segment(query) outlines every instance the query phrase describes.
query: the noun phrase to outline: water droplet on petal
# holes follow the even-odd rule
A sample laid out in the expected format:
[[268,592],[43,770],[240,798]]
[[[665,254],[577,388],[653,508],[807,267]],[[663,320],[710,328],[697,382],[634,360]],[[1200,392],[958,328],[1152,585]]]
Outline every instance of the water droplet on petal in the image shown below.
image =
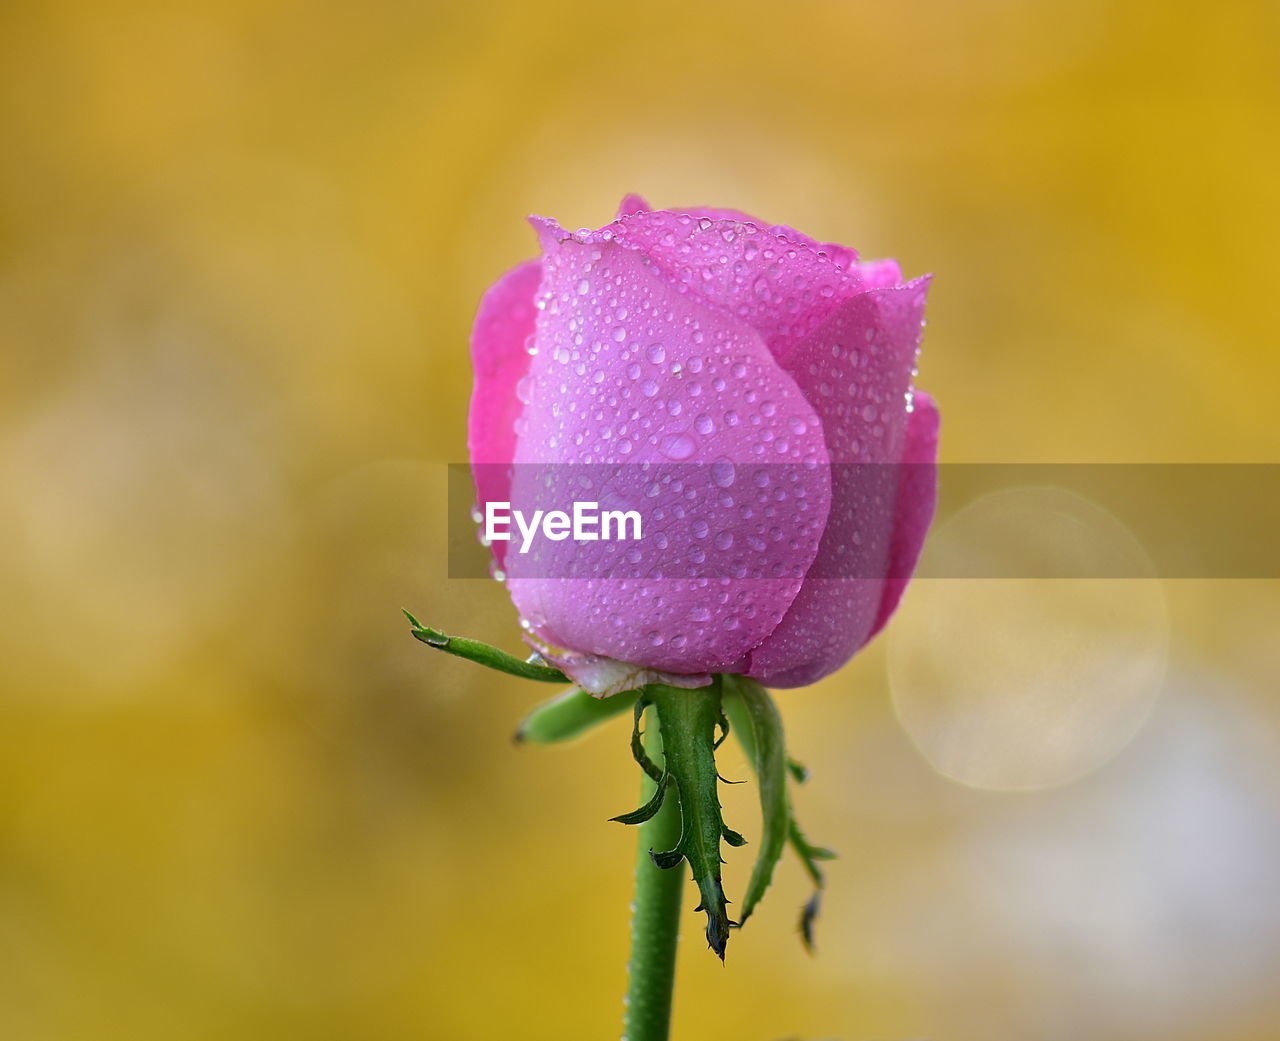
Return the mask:
[[693,438],[686,433],[669,435],[662,440],[659,451],[668,458],[677,461],[687,459],[695,453],[697,447]]
[[720,457],[711,464],[711,476],[714,483],[721,488],[728,488],[733,484],[736,478],[736,469],[734,463],[726,457]]

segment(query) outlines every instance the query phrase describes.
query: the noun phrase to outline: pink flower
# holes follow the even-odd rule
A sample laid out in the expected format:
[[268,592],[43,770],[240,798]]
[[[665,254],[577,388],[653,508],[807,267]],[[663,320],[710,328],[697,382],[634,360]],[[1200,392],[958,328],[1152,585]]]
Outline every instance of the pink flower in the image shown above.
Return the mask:
[[509,541],[492,544],[514,602],[533,633],[557,647],[650,670],[689,675],[736,671],[778,688],[806,685],[839,668],[887,622],[909,580],[935,507],[938,412],[931,398],[912,390],[928,277],[904,282],[894,260],[860,262],[855,251],[727,210],[654,211],[630,195],[614,222],[596,231],[565,232],[554,220],[533,217],[544,255],[505,274],[483,297],[472,337],[475,383],[469,418],[469,448],[480,501],[547,502],[571,493],[642,513],[646,532],[639,543],[553,541],[528,554]]

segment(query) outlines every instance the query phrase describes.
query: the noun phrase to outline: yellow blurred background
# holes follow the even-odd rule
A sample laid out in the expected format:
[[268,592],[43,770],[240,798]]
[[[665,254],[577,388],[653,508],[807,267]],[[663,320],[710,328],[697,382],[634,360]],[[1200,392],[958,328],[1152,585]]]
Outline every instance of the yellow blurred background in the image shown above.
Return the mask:
[[[482,290],[535,246],[523,216],[549,213],[571,227],[603,223],[627,190],[661,205],[734,206],[935,275],[920,382],[942,402],[946,461],[1277,462],[1280,8],[1268,0],[1198,4],[1088,0],[729,3],[158,3],[49,0],[0,8],[0,584],[0,1037],[22,1041],[373,1039],[572,1041],[616,1036],[624,969],[633,834],[605,819],[632,807],[638,782],[621,722],[570,748],[513,748],[512,727],[543,689],[436,656],[409,638],[399,612],[516,650],[515,614],[497,583],[445,579],[445,464],[465,459],[469,323]],[[1277,582],[1151,581],[1115,584],[916,582],[891,630],[839,675],[782,699],[794,752],[815,770],[798,803],[811,837],[838,848],[813,959],[793,936],[805,881],[790,863],[722,968],[703,948],[690,910],[677,999],[676,1040],[1269,1041],[1280,1035],[1280,722]],[[753,837],[755,793],[746,784],[727,795],[728,822]],[[1138,556],[1118,523],[1081,501],[1066,506]],[[964,552],[966,514],[939,523],[937,546]],[[1019,509],[1060,510],[1033,489],[1010,489]],[[730,854],[730,895],[745,884],[750,849]]]

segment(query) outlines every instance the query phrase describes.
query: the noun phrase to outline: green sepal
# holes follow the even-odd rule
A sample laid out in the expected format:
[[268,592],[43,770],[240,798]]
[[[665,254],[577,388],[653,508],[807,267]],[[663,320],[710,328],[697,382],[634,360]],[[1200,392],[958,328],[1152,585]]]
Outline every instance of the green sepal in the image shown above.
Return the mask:
[[744,924],[758,905],[771,883],[776,866],[786,845],[791,814],[786,791],[788,763],[781,717],[767,691],[755,681],[739,676],[725,676],[724,681],[724,708],[758,779],[762,814],[762,839],[743,903],[740,921]]
[[665,771],[656,765],[646,753],[643,742],[642,717],[646,708],[652,703],[650,699],[642,694],[637,699],[634,704],[634,718],[631,742],[631,751],[635,760],[655,784],[661,782],[665,776]]
[[670,783],[670,776],[665,776],[657,784],[655,792],[651,799],[637,810],[610,819],[611,821],[631,825],[637,825],[649,820],[656,815],[662,806]]
[[714,757],[717,730],[723,720],[720,682],[708,686],[691,690],[655,685],[647,686],[637,707],[637,727],[642,704],[649,701],[656,711],[662,735],[666,772],[679,797],[682,823],[681,839],[672,850],[650,852],[655,866],[669,869],[687,860],[702,897],[697,909],[707,915],[706,938],[711,949],[723,960],[731,927],[736,924],[729,919],[722,880],[720,842],[742,838],[725,827],[717,790],[718,779]]
[[515,741],[542,744],[548,744],[568,741],[578,737],[594,727],[632,708],[638,696],[638,692],[626,692],[606,698],[597,698],[578,688],[571,688],[535,707],[521,723],[515,734]]
[[785,783],[788,775],[798,784],[808,779],[809,773],[804,766],[786,756],[781,718],[767,692],[758,683],[740,676],[725,676],[724,681],[724,708],[759,779],[764,833],[740,919],[745,922],[764,895],[784,847],[789,843],[814,885],[814,893],[802,908],[799,925],[802,939],[807,949],[813,950],[815,921],[819,912],[825,880],[819,862],[836,858],[834,851],[810,844],[797,824]]
[[522,660],[506,652],[477,640],[461,637],[451,637],[438,630],[424,626],[405,609],[404,613],[411,625],[411,634],[421,642],[429,646],[498,671],[523,678],[545,682],[565,683],[569,680],[561,670],[534,662]]
[[824,873],[817,862],[836,859],[837,854],[832,850],[810,844],[793,818],[790,823],[788,834],[790,843],[814,885],[814,893],[802,908],[799,923],[800,934],[805,947],[812,953],[814,949],[814,925],[820,910],[821,898],[825,883]]

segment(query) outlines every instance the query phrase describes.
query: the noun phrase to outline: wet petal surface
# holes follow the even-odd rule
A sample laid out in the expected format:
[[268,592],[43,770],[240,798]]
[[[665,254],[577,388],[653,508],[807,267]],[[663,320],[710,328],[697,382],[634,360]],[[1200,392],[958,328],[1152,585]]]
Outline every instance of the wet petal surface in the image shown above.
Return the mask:
[[[882,605],[897,600],[906,579],[883,578],[905,554],[897,527],[901,483],[906,482],[917,491],[908,497],[913,503],[923,492],[923,476],[902,465],[909,426],[918,429],[932,409],[915,417],[911,388],[920,339],[927,280],[921,279],[900,287],[873,289],[844,301],[828,320],[785,358],[783,364],[800,385],[821,420],[829,456],[833,464],[832,509],[819,551],[803,588],[776,631],[752,653],[749,675],[771,686],[796,686],[810,683],[845,663],[883,625]],[[937,448],[918,437],[910,444],[917,457]],[[905,461],[933,462],[931,457]]]
[[[474,383],[468,418],[468,446],[480,508],[488,501],[508,499],[510,474],[501,464],[511,464],[515,453],[515,423],[523,407],[519,392],[520,384],[529,369],[529,346],[535,330],[535,299],[541,277],[541,263],[530,260],[511,270],[488,290],[482,300],[473,329],[471,343]],[[493,549],[500,564],[506,547],[497,542]]]
[[591,235],[569,236],[551,222],[543,222],[544,280],[525,410],[518,420],[512,503],[526,510],[590,499],[609,509],[635,509],[645,520],[641,541],[540,541],[525,554],[507,553],[509,591],[534,631],[572,649],[672,672],[726,671],[744,664],[746,653],[776,628],[814,559],[831,503],[828,454],[814,410],[753,329],[682,291],[639,251]]

